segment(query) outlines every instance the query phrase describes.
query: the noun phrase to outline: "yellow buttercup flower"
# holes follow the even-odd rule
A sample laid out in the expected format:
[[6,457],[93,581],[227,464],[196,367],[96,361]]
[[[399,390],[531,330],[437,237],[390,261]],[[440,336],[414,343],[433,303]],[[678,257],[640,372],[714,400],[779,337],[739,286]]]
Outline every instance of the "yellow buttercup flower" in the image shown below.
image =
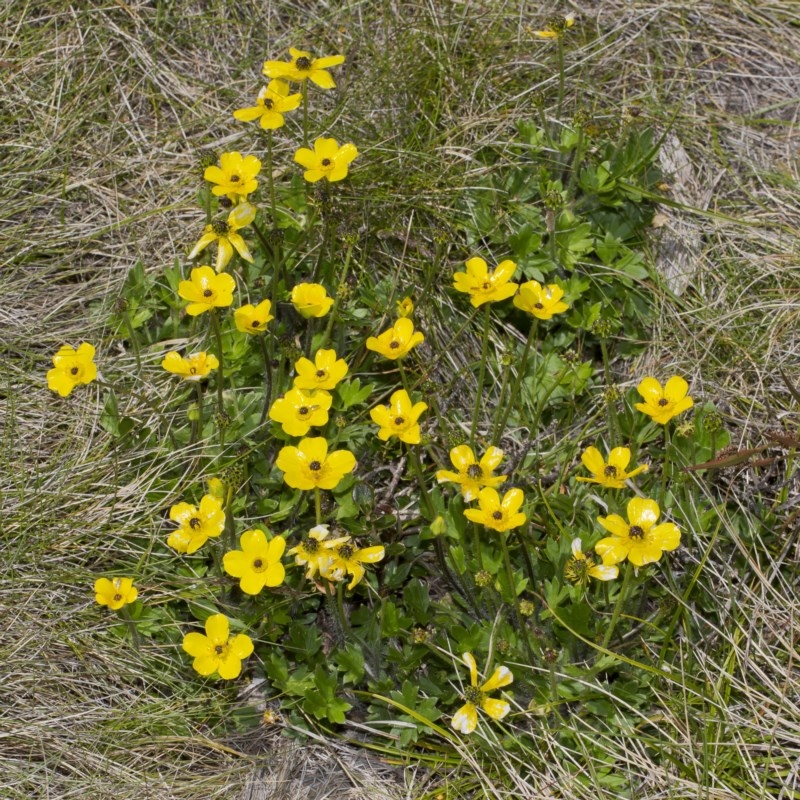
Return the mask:
[[634,404],[636,409],[649,416],[657,423],[665,425],[674,417],[693,406],[693,399],[688,394],[688,383],[681,376],[674,376],[669,379],[664,387],[653,377],[645,377],[636,388],[646,402]]
[[561,38],[566,30],[575,25],[575,16],[572,14],[564,16],[556,15],[547,20],[547,24],[544,30],[532,31],[533,35],[539,38],[550,39],[554,39]]
[[327,89],[335,87],[335,82],[326,69],[342,64],[346,58],[342,55],[337,55],[318,58],[313,58],[309,52],[304,51],[293,48],[288,48],[292,58],[290,62],[272,61],[265,61],[262,70],[264,75],[268,77],[300,82],[306,80],[310,80],[321,88]]
[[500,263],[493,272],[489,272],[486,262],[482,258],[474,257],[466,261],[466,272],[457,272],[454,276],[454,288],[458,291],[469,294],[472,306],[476,308],[487,302],[498,302],[513,296],[517,290],[517,284],[510,281],[513,276],[517,266],[513,261],[507,260]]
[[630,472],[626,472],[631,456],[631,450],[626,447],[619,447],[611,449],[607,464],[597,447],[590,446],[583,453],[581,457],[582,464],[592,473],[592,478],[576,477],[576,481],[594,483],[605,487],[619,489],[624,488],[627,480],[649,469],[647,464],[641,465]]
[[191,316],[196,316],[205,312],[218,308],[230,306],[233,301],[233,292],[235,288],[235,280],[229,275],[224,273],[217,275],[211,267],[203,266],[191,270],[191,279],[179,282],[178,293],[181,298],[190,302],[185,311]]
[[256,106],[239,109],[233,112],[233,116],[238,120],[248,122],[258,119],[262,129],[269,130],[276,130],[284,125],[284,114],[298,108],[302,99],[302,94],[298,93],[289,95],[289,85],[283,80],[272,80],[268,85],[260,90],[256,102]]
[[326,316],[335,301],[328,296],[324,286],[314,283],[301,283],[294,286],[291,293],[291,301],[298,313],[305,318],[320,318]]
[[345,574],[351,575],[352,579],[346,589],[352,590],[363,578],[365,574],[364,563],[376,563],[384,558],[385,550],[383,546],[375,546],[359,549],[352,542],[348,541],[330,548],[330,553],[332,561],[321,566],[320,573],[324,578],[334,581],[342,580]]
[[376,352],[389,359],[394,360],[407,355],[409,351],[425,340],[422,333],[414,330],[413,322],[407,318],[400,318],[394,323],[393,327],[384,332],[377,337],[369,337],[366,342],[366,348]]
[[654,500],[635,497],[627,505],[628,523],[619,515],[614,514],[604,517],[598,517],[598,523],[613,535],[601,540],[595,545],[595,550],[602,557],[604,565],[615,565],[626,559],[636,567],[656,562],[660,559],[663,551],[672,551],[680,545],[680,530],[674,523],[655,524],[660,514],[659,506]]
[[189,254],[189,260],[193,259],[212,242],[217,242],[217,250],[216,269],[219,273],[229,264],[235,250],[245,261],[253,263],[254,259],[245,241],[238,231],[252,223],[256,215],[256,208],[250,203],[243,201],[233,208],[228,216],[227,221],[217,220],[205,226],[203,234]]
[[564,295],[564,291],[557,284],[550,284],[544,287],[535,280],[532,280],[520,285],[518,294],[513,299],[513,305],[540,320],[548,320],[554,315],[568,310],[569,306],[560,300]]
[[194,658],[193,667],[200,675],[209,676],[217,673],[220,678],[228,680],[238,677],[241,672],[241,662],[254,652],[253,641],[247,635],[241,634],[230,636],[228,619],[222,614],[214,614],[207,618],[205,625],[206,635],[195,632],[187,633],[183,640],[182,647],[186,653]]
[[338,358],[335,349],[321,349],[316,352],[314,362],[304,357],[299,359],[295,364],[297,375],[294,380],[294,387],[302,389],[319,389],[332,391],[336,386],[346,375],[348,371],[348,366],[345,360]]
[[413,404],[406,390],[402,389],[394,392],[391,396],[389,406],[378,406],[370,410],[371,420],[381,428],[377,434],[381,440],[385,441],[395,435],[403,442],[410,444],[420,444],[420,427],[418,421],[419,417],[428,407],[426,403],[420,402]]
[[326,425],[329,417],[328,413],[332,404],[333,397],[325,390],[306,390],[295,387],[287,392],[273,403],[269,411],[269,418],[281,424],[283,431],[290,436],[305,436],[311,428]]
[[491,445],[479,462],[471,449],[468,445],[460,445],[450,450],[451,461],[457,472],[446,470],[437,470],[436,475],[437,482],[454,482],[460,484],[462,495],[467,502],[477,499],[479,491],[485,487],[494,488],[506,481],[506,475],[494,476],[493,472],[503,459],[503,451]]
[[345,449],[328,453],[328,444],[323,437],[301,439],[297,447],[288,446],[281,449],[276,460],[276,465],[284,474],[284,480],[290,487],[305,490],[316,489],[334,489],[345,475],[353,471],[356,465],[355,455]]
[[295,152],[294,161],[305,168],[304,179],[310,183],[316,182],[324,178],[330,182],[340,181],[347,176],[350,163],[358,156],[357,148],[351,143],[344,144],[340,147],[335,139],[320,137],[315,140],[313,151],[305,147],[300,148]]
[[106,606],[112,610],[118,610],[126,605],[134,602],[138,596],[138,591],[133,585],[133,578],[117,577],[111,580],[107,578],[100,578],[95,581],[94,588],[96,602],[102,606]]
[[618,577],[619,570],[616,565],[597,564],[592,558],[585,555],[582,551],[582,544],[580,538],[575,538],[571,544],[572,556],[565,565],[564,573],[567,580],[577,585],[585,586],[591,578],[603,581],[613,580]]
[[396,305],[397,309],[397,315],[402,318],[409,317],[413,314],[414,309],[414,305],[410,297],[407,297],[397,301]]
[[226,572],[233,577],[240,579],[239,586],[245,594],[258,595],[264,587],[277,587],[284,581],[285,569],[281,561],[286,545],[285,539],[278,535],[268,541],[264,533],[259,530],[247,530],[240,537],[241,550],[228,551],[223,558],[223,565]]
[[462,657],[464,662],[470,670],[470,686],[466,689],[464,698],[466,702],[454,715],[451,722],[453,728],[463,734],[470,734],[476,729],[478,720],[478,707],[486,713],[493,719],[501,720],[510,712],[510,705],[504,701],[487,697],[489,693],[509,685],[513,682],[513,675],[507,667],[501,666],[496,668],[489,679],[482,684],[478,684],[477,664],[471,653],[464,653]]
[[219,362],[215,355],[202,352],[192,355],[187,358],[181,357],[177,351],[170,351],[165,356],[162,362],[162,368],[171,373],[178,375],[187,381],[200,381],[209,375],[211,371],[218,368]]
[[173,505],[170,509],[170,519],[179,524],[179,528],[171,533],[167,540],[167,544],[179,553],[191,555],[204,545],[209,538],[216,538],[222,533],[225,523],[225,516],[220,498],[207,494],[201,499],[199,507],[183,502]]
[[80,344],[77,350],[68,345],[63,345],[52,358],[54,367],[48,371],[46,376],[48,387],[63,397],[67,397],[78,384],[87,384],[95,380],[97,376],[97,368],[93,361],[95,350],[94,346],[85,342]]
[[478,495],[479,509],[466,509],[463,514],[470,520],[484,525],[499,532],[504,532],[522,525],[526,522],[526,515],[519,511],[525,499],[522,490],[518,488],[513,488],[507,491],[501,500],[497,491],[492,488],[482,488]]
[[271,313],[271,300],[265,299],[256,306],[249,304],[242,306],[234,311],[234,320],[237,330],[243,333],[253,335],[264,333],[267,329],[267,325],[274,317]]
[[246,197],[257,189],[258,183],[256,177],[261,169],[261,163],[259,159],[252,155],[243,156],[239,151],[223,152],[219,160],[219,165],[211,165],[204,170],[204,178],[211,183],[215,184],[212,188],[212,193],[216,196],[226,196],[234,202]]
[[310,530],[308,536],[299,544],[287,551],[287,555],[294,555],[296,564],[306,566],[306,578],[313,580],[317,574],[329,568],[334,560],[331,553],[333,548],[350,540],[350,536],[336,537],[328,540],[329,526],[321,523]]

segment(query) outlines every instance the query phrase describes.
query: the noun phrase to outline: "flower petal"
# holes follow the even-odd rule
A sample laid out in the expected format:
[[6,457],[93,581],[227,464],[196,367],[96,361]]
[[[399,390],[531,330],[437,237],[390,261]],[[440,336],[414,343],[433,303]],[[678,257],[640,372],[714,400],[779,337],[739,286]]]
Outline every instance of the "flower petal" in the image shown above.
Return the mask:
[[652,405],[657,404],[659,400],[663,398],[663,391],[660,383],[654,377],[646,377],[637,385],[637,390],[646,401]]
[[229,632],[229,623],[227,618],[222,614],[216,614],[208,617],[205,624],[206,635],[211,640],[213,644],[223,644],[227,643]]
[[498,699],[486,698],[481,705],[483,709],[492,719],[499,720],[503,719],[510,712],[510,705],[506,702]]
[[488,693],[511,684],[513,681],[513,676],[510,670],[504,666],[498,666],[495,670],[490,678],[480,687],[480,691]]
[[477,708],[471,703],[467,703],[460,708],[452,718],[451,725],[454,729],[463,734],[470,734],[477,728]]
[[615,536],[625,538],[627,538],[629,533],[629,525],[622,517],[616,514],[613,514],[606,517],[598,517],[597,520],[600,525]]
[[660,512],[659,507],[655,500],[637,497],[635,497],[627,504],[627,511],[628,519],[631,525],[637,525],[647,531],[653,526],[658,519]]
[[679,376],[672,376],[667,382],[664,388],[664,396],[668,401],[676,403],[684,398],[688,392],[688,384],[686,380]]
[[581,456],[581,460],[586,469],[594,475],[601,476],[606,465],[602,455],[596,447],[590,446],[585,450]]

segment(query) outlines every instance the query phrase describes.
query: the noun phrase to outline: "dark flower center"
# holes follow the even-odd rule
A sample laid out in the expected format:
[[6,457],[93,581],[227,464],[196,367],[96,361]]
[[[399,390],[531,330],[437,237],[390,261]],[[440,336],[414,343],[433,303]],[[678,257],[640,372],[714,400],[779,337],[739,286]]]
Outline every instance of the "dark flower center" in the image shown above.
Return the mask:
[[229,232],[229,226],[227,222],[223,220],[216,220],[210,224],[214,233],[219,236],[223,236]]
[[262,559],[255,559],[253,563],[253,568],[255,569],[259,569],[263,566],[263,562]]
[[305,416],[309,414],[309,410],[308,407],[303,406],[298,409],[298,414],[301,416]]
[[630,527],[629,532],[629,537],[632,539],[643,539],[645,534],[644,530],[639,525],[635,525]]
[[205,289],[203,293],[204,298],[205,297],[212,297],[214,293],[213,292],[213,291],[209,289]]
[[542,310],[544,307],[542,303],[540,302],[536,302],[533,307],[539,310]]
[[389,345],[390,349],[397,349],[400,347],[400,343],[398,341],[394,340],[392,341],[391,341]]
[[234,175],[231,175],[229,180],[233,183],[237,183],[241,181],[241,177],[237,174],[232,174]]
[[189,369],[189,374],[193,375],[196,374],[197,374],[197,368],[193,366],[192,365]]
[[331,160],[327,158],[323,158],[325,159],[322,159],[321,164],[323,167],[327,167],[331,165]]
[[316,377],[320,379],[323,379],[327,377],[327,373],[326,370],[320,369],[319,368],[316,372]]
[[317,471],[321,470],[322,465],[319,461],[315,460],[309,464],[309,469],[316,472]]
[[404,418],[400,416],[399,416],[395,418],[394,422],[395,426],[402,426],[405,422]]
[[467,470],[467,475],[471,478],[477,480],[483,478],[483,470],[479,464],[471,464]]
[[669,404],[669,402],[666,398],[662,398],[658,400],[658,405],[663,407]]
[[221,655],[222,654],[224,650],[224,646],[219,644],[214,647],[214,650],[217,655]]
[[342,559],[347,560],[353,555],[354,549],[352,545],[348,544],[342,544],[338,549],[338,554]]
[[470,686],[465,689],[465,700],[469,703],[476,705],[480,705],[482,700],[482,694],[477,687]]
[[76,375],[79,373],[79,369],[77,366],[73,366],[70,370],[70,372],[72,375]]
[[113,600],[116,602],[118,602],[122,600],[122,595],[118,593],[114,595]]
[[613,478],[617,476],[617,469],[614,465],[609,465],[604,468],[604,474],[606,477]]
[[271,99],[267,98],[263,100],[263,104],[264,106],[267,110],[271,110],[274,106],[274,102]]
[[309,58],[304,56],[302,56],[296,59],[295,65],[296,69],[302,71],[306,71],[310,70],[311,66],[311,62]]
[[486,291],[490,290],[492,288],[492,284],[490,282],[486,281],[482,284],[482,288],[485,292]]
[[202,521],[196,517],[192,517],[189,522],[189,527],[195,530],[199,529],[202,525]]
[[501,511],[497,510],[497,511],[493,512],[492,517],[492,518],[496,520],[500,520],[504,517]]
[[251,323],[251,327],[256,328],[260,326],[260,321],[258,320],[253,320]]
[[308,554],[312,554],[318,551],[320,547],[320,543],[317,539],[309,538],[304,543],[304,548]]

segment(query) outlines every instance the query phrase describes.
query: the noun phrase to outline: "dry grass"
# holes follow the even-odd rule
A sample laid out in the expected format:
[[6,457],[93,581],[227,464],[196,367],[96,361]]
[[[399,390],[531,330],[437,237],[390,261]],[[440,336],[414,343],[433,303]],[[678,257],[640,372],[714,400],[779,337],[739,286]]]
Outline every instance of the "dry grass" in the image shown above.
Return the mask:
[[[407,788],[331,744],[284,758],[276,740],[215,742],[205,726],[231,698],[226,689],[196,691],[169,648],[142,659],[112,635],[89,590],[92,573],[134,556],[129,537],[158,534],[150,490],[159,484],[159,452],[131,456],[115,452],[99,425],[103,392],[93,387],[62,402],[43,385],[49,357],[59,344],[90,339],[123,371],[135,374],[135,363],[106,319],[128,269],[140,259],[154,275],[184,256],[198,218],[193,206],[200,150],[249,145],[249,135],[229,124],[229,111],[255,91],[261,61],[298,42],[349,55],[339,94],[321,101],[341,137],[358,141],[373,178],[368,198],[373,205],[392,204],[392,219],[376,238],[375,257],[396,258],[412,213],[423,223],[420,238],[449,215],[454,192],[470,185],[486,170],[473,156],[480,146],[505,142],[535,87],[555,84],[548,56],[524,31],[542,17],[513,3],[317,3],[184,3],[79,4],[7,3],[0,11],[0,116],[3,174],[0,280],[2,576],[0,580],[0,647],[5,675],[0,701],[0,793],[4,798],[113,798],[323,797],[411,797],[427,791],[420,776]],[[798,172],[800,10],[794,2],[608,0],[584,5],[579,48],[567,55],[575,92],[597,116],[614,117],[633,104],[677,140],[689,164],[672,178],[676,207],[665,207],[667,222],[688,254],[689,275],[679,301],[664,297],[660,322],[642,368],[691,376],[694,392],[718,402],[737,443],[757,444],[768,426],[797,432],[798,407],[779,371],[797,378],[800,302]],[[662,697],[664,737],[673,760],[694,766],[695,780],[680,779],[634,738],[620,770],[641,777],[640,798],[800,797],[800,675],[798,671],[797,480],[787,467],[783,494],[773,491],[776,524],[784,524],[785,548],[776,555],[725,518],[720,534],[748,558],[749,573],[737,576],[713,552],[702,575],[730,610],[726,628],[706,631],[707,647],[691,654],[710,688],[711,705],[690,712],[708,718],[705,742],[693,740],[687,720],[674,716],[674,697]],[[519,766],[507,758],[505,785],[485,792],[491,797],[605,797],[563,773],[561,753],[536,787],[519,780]],[[766,490],[752,474],[731,486],[747,519]],[[134,403],[129,410],[142,425],[170,425]],[[144,381],[158,383],[157,353],[146,353]],[[606,741],[608,758],[621,759],[617,741]],[[542,730],[542,751],[560,746]],[[586,741],[603,742],[603,732],[585,731]],[[159,603],[159,586],[142,586]],[[713,500],[718,488],[700,486]]]

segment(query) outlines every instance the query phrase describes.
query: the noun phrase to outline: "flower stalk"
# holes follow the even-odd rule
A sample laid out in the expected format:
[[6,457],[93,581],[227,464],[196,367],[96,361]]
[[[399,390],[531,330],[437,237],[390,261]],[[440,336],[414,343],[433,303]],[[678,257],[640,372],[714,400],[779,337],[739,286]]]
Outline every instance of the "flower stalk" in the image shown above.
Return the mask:
[[475,443],[475,438],[479,413],[482,404],[483,388],[488,352],[488,344],[490,325],[490,320],[491,304],[486,302],[484,316],[484,327],[483,331],[481,359],[475,405],[471,426],[470,437],[470,444],[474,449]]

